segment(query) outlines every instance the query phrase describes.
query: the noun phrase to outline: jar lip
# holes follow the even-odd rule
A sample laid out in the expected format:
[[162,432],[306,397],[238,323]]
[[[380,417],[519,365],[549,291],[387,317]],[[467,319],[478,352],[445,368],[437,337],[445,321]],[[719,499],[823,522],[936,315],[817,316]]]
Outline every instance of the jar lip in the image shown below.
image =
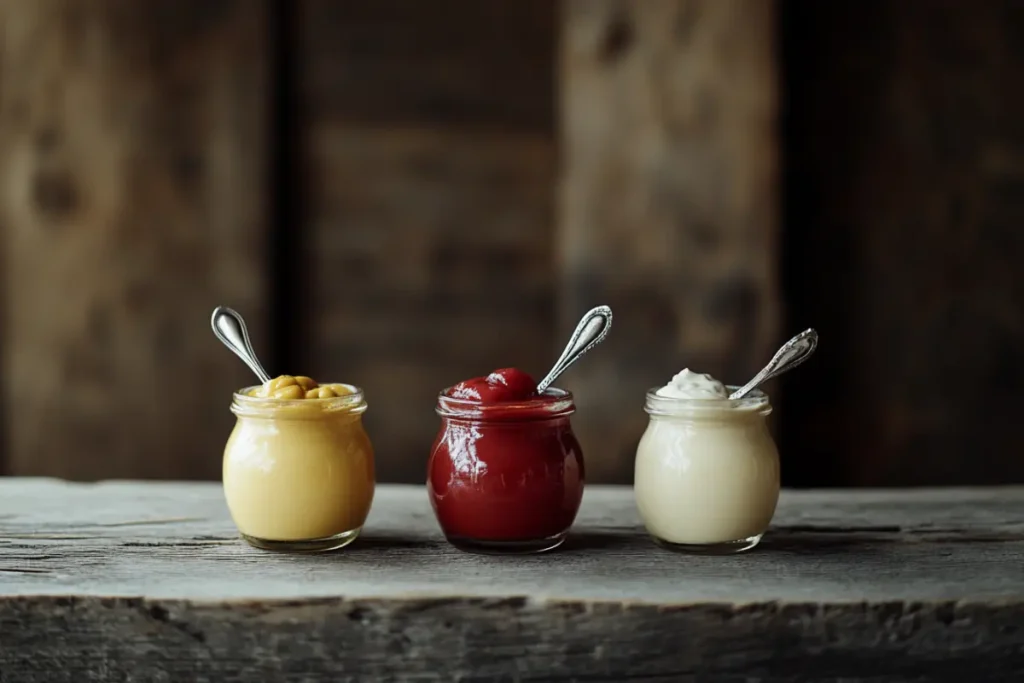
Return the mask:
[[327,398],[305,399],[282,399],[253,396],[249,395],[252,390],[260,388],[260,384],[241,388],[233,393],[232,406],[232,412],[257,413],[264,413],[303,407],[310,409],[317,408],[322,412],[334,412],[355,411],[366,407],[363,389],[355,385],[341,382],[328,382],[322,384],[327,385],[331,384],[343,386],[352,392],[342,396]]
[[[739,415],[754,413],[766,415],[772,411],[768,395],[759,389],[755,389],[741,399],[694,399],[662,396],[656,393],[662,387],[653,387],[646,392],[645,412],[654,415],[697,414],[705,413],[726,414],[730,413]],[[740,388],[740,385],[725,385],[729,394]]]
[[576,410],[572,393],[564,389],[549,387],[542,395],[521,401],[490,403],[482,403],[468,399],[451,397],[446,394],[453,388],[447,387],[438,393],[436,412],[443,417],[469,417],[479,419],[505,419],[510,420],[547,419],[571,414]]

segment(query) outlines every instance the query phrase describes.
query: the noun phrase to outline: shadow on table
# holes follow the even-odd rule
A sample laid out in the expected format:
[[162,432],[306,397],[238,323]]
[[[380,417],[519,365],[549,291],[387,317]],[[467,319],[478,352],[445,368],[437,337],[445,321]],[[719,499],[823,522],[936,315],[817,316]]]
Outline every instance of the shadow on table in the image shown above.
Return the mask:
[[375,552],[383,550],[414,550],[435,549],[448,545],[443,537],[431,538],[413,538],[396,533],[381,533],[364,533],[349,547],[353,551],[370,551]]
[[646,535],[637,533],[628,529],[603,529],[586,528],[578,530],[571,530],[565,542],[556,552],[573,552],[598,550],[603,551],[627,548],[638,548],[648,544],[653,548],[654,544]]
[[775,552],[802,555],[819,555],[852,553],[863,554],[876,551],[881,547],[901,542],[898,528],[882,527],[871,527],[844,529],[837,529],[813,527],[790,526],[786,527],[773,528],[767,533],[758,547],[760,551]]
[[[563,545],[551,552],[556,553],[592,551],[604,551],[627,547],[638,548],[646,544],[654,545],[645,535],[634,533],[627,529],[582,529],[571,531]],[[362,534],[349,548],[349,552],[373,552],[393,550],[397,551],[436,550],[453,549],[441,535],[434,538],[413,538],[392,532],[377,532]]]

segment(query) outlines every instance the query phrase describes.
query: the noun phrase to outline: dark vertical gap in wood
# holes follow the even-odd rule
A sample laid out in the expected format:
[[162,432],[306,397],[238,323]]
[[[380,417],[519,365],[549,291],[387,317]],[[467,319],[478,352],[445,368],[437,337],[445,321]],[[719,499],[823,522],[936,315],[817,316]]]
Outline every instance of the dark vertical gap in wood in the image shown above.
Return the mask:
[[[9,379],[5,376],[7,335],[6,331],[7,311],[7,301],[10,294],[10,283],[6,275],[0,275],[0,477],[10,475],[10,456],[11,444],[9,436],[9,426],[10,415],[7,409],[7,383]],[[0,222],[0,273],[6,273],[6,246],[3,235],[10,230],[9,226]],[[0,81],[0,96],[2,96],[2,81]]]
[[780,268],[785,317],[783,328],[791,332],[815,326],[823,336],[821,347],[814,358],[798,371],[780,378],[782,405],[779,412],[778,435],[780,450],[784,455],[782,484],[789,487],[814,487],[839,485],[841,477],[840,465],[833,459],[816,457],[815,451],[798,437],[808,431],[800,428],[800,421],[805,419],[813,402],[827,399],[818,394],[823,386],[827,368],[823,361],[832,351],[834,340],[829,339],[819,320],[812,319],[814,311],[822,308],[814,305],[815,288],[809,279],[813,272],[805,266],[816,256],[806,247],[811,242],[806,238],[815,228],[813,207],[809,193],[813,188],[813,168],[809,168],[801,145],[807,138],[799,134],[812,115],[807,106],[810,102],[807,91],[815,86],[814,63],[817,57],[815,15],[804,3],[793,0],[781,0],[777,17],[777,30],[779,50],[780,96],[781,193],[782,215],[780,241]]
[[300,62],[297,58],[298,36],[296,32],[298,5],[288,0],[271,0],[271,64],[272,76],[268,90],[270,117],[270,130],[268,188],[270,210],[268,262],[270,306],[268,372],[272,374],[303,374],[301,349],[305,348],[302,267],[303,237],[299,180],[301,169],[301,137],[298,90]]
[[[10,419],[6,403],[8,377],[5,377],[6,363],[7,332],[6,328],[7,320],[7,302],[10,295],[10,279],[4,274],[7,272],[6,235],[11,228],[0,221],[0,477],[8,475],[10,471],[10,461],[9,454],[11,447],[8,423]],[[0,51],[0,98],[2,98],[4,89],[3,76],[3,55]],[[0,13],[6,13],[9,8],[0,9]]]

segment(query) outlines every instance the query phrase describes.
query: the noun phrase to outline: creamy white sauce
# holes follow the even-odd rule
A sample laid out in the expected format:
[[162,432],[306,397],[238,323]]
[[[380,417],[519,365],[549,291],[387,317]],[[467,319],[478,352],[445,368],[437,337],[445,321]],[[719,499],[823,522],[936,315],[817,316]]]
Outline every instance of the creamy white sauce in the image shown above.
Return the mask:
[[667,398],[712,400],[728,398],[728,392],[724,384],[708,374],[692,372],[688,369],[685,369],[675,375],[669,383],[657,390],[656,395]]
[[636,457],[634,490],[639,513],[651,535],[671,543],[700,545],[734,542],[759,536],[766,530],[773,516],[779,494],[779,462],[777,450],[761,417],[739,411],[723,411],[722,415],[737,416],[729,421],[693,421],[670,418],[654,418],[640,441]]

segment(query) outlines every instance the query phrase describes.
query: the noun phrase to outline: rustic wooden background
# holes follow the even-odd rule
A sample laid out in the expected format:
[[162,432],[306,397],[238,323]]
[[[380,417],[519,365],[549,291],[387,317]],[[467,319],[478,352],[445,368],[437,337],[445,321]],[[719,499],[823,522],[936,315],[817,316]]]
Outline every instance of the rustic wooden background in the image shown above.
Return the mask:
[[739,382],[757,369],[785,336],[814,324],[824,339],[815,361],[774,387],[785,480],[794,485],[1024,482],[1024,432],[1016,426],[1024,382],[1024,146],[1024,3],[744,0],[150,0],[0,0],[0,354],[1,472],[69,477],[218,478],[231,390],[249,380],[246,369],[209,334],[208,312],[222,302],[243,311],[267,369],[358,383],[369,391],[368,422],[384,481],[420,482],[436,424],[434,396],[446,384],[510,364],[542,375],[583,310],[610,303],[617,318],[609,341],[565,377],[580,406],[576,421],[592,481],[629,482],[636,440],[643,428],[642,392],[687,364]]
[[888,2],[843,0],[829,3],[795,2],[781,18],[789,96],[784,127],[787,153],[786,230],[781,271],[790,312],[818,326],[827,343],[811,371],[795,373],[788,384],[781,428],[793,482],[874,485],[1024,482],[1024,432],[1020,427],[1024,396],[1024,3],[1011,1],[964,3],[956,0]]

